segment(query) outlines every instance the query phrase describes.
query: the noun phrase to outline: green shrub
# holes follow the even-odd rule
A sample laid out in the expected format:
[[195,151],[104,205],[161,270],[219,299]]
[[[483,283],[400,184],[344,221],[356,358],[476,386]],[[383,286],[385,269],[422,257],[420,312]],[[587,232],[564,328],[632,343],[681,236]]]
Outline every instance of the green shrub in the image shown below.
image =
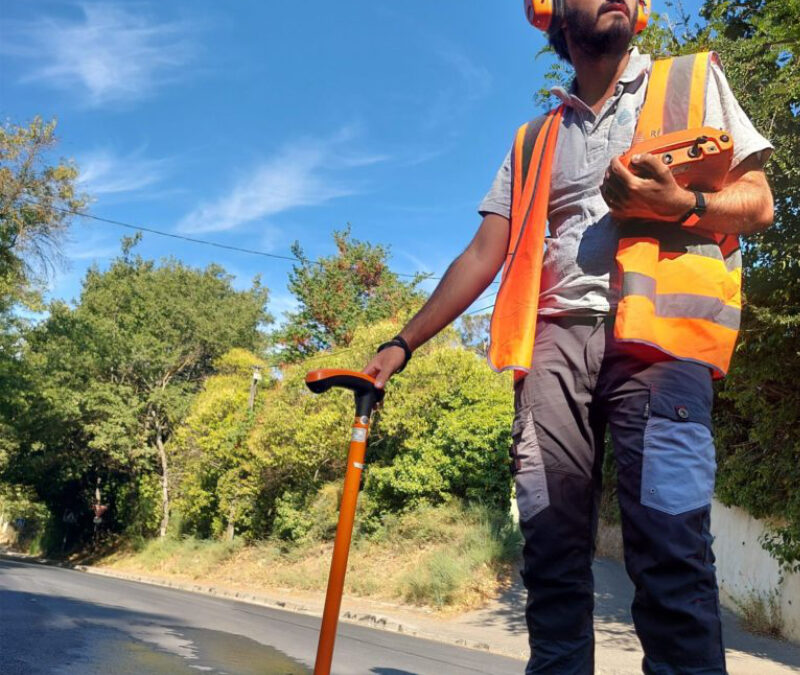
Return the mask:
[[273,535],[279,539],[287,541],[298,541],[306,537],[314,523],[306,508],[306,500],[303,495],[292,492],[287,492],[275,501],[275,513],[272,530]]
[[518,558],[521,546],[520,530],[507,514],[481,506],[464,506],[456,501],[442,507],[421,509],[404,515],[392,524],[391,533],[396,539],[421,546],[440,545],[424,555],[420,562],[400,579],[397,591],[406,601],[442,607],[454,604],[471,589],[479,568],[488,568],[497,574],[504,566]]
[[32,489],[24,486],[16,485],[0,485],[0,523],[5,522],[9,523],[12,534],[9,538],[12,544],[17,548],[35,554],[45,553],[53,547],[53,541],[58,537],[53,533],[54,523],[50,513],[46,506],[37,500]]

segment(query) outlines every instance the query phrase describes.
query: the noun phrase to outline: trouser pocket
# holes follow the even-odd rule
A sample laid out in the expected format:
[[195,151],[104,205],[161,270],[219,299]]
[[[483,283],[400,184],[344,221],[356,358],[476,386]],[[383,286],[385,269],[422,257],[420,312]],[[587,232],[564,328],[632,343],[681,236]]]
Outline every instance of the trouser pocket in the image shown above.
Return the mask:
[[549,498],[544,465],[530,406],[518,410],[513,423],[511,455],[512,463],[511,469],[515,482],[517,504],[521,521],[528,520],[538,514],[549,505]]
[[649,413],[644,434],[641,492],[641,504],[671,515],[678,515],[710,504],[714,488],[716,465],[710,418],[710,406],[698,398],[653,389],[650,394]]

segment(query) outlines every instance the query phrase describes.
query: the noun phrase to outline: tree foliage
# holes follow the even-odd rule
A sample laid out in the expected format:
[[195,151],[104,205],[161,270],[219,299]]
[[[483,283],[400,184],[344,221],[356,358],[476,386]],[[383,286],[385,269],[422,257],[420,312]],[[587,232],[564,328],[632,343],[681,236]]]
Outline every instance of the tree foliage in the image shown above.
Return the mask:
[[87,199],[76,192],[77,168],[69,161],[52,163],[48,155],[56,145],[55,120],[45,124],[38,116],[28,125],[3,124],[0,128],[0,311],[6,311],[12,303],[19,302],[34,306],[38,305],[41,282],[58,261],[60,244],[71,216],[68,210],[77,210],[85,205]]
[[[316,523],[312,513],[335,513],[335,490],[323,500],[318,491],[325,485],[342,483],[354,408],[352,395],[338,389],[320,396],[311,393],[303,382],[308,371],[320,367],[359,369],[374,351],[374,346],[397,332],[400,322],[385,321],[356,328],[348,348],[307,359],[284,370],[282,378],[260,395],[253,420],[248,420],[244,409],[245,371],[237,375],[240,384],[234,386],[232,376],[218,375],[210,379],[175,438],[174,453],[194,457],[197,464],[184,474],[180,500],[185,530],[194,534],[219,533],[229,514],[227,503],[237,502],[236,531],[254,539],[271,533],[293,539],[314,528],[332,533],[329,517]],[[366,519],[380,519],[383,515],[458,498],[507,510],[511,491],[507,464],[512,402],[510,379],[493,374],[478,355],[464,349],[454,330],[448,329],[415,353],[414,366],[392,378],[386,402],[372,423],[363,501]]]
[[[19,308],[42,309],[41,289],[49,274],[60,261],[60,247],[71,217],[69,211],[84,207],[87,199],[77,193],[76,184],[78,173],[74,165],[67,160],[53,161],[52,154],[56,145],[55,122],[44,123],[40,118],[36,118],[25,126],[7,122],[0,126],[0,472],[7,467],[20,448],[20,421],[31,415],[32,392],[37,385],[38,374],[23,357],[24,345],[23,336],[29,322],[19,313]],[[8,495],[27,493],[21,486],[4,487]],[[46,410],[42,422],[49,419]]]
[[34,485],[39,495],[57,514],[66,508],[86,515],[98,477],[103,481],[104,498],[110,500],[110,517],[147,534],[159,520],[162,534],[166,529],[168,514],[168,462],[164,446],[204,379],[213,371],[214,360],[235,346],[255,350],[263,344],[259,327],[270,319],[264,310],[268,292],[256,281],[247,292],[232,288],[232,278],[214,264],[201,271],[168,259],[159,264],[132,254],[133,241],[125,241],[122,254],[104,271],[92,267],[85,277],[79,301],[74,308],[58,301],[50,306],[48,319],[26,333],[24,358],[29,373],[36,378],[25,417],[16,420],[24,440],[4,467],[6,480]]
[[389,252],[387,248],[352,239],[349,226],[341,231],[335,231],[333,236],[337,251],[335,255],[314,260],[308,259],[297,241],[291,251],[301,262],[290,273],[288,286],[298,302],[299,310],[288,313],[285,326],[274,334],[273,341],[279,347],[278,362],[293,363],[322,350],[349,346],[357,326],[395,317],[421,305],[425,296],[416,288],[425,275],[418,275],[409,282],[402,281],[388,268],[387,259]]

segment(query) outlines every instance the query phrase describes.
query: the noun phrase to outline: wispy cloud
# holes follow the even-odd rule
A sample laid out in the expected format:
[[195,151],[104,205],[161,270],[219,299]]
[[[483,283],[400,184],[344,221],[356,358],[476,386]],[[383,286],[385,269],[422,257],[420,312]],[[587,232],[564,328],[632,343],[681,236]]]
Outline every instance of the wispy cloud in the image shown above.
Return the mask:
[[441,58],[454,69],[460,80],[467,98],[475,100],[482,98],[488,94],[491,88],[492,79],[488,69],[473,62],[466,53],[452,46],[442,47],[439,53]]
[[491,75],[487,68],[474,62],[463,50],[455,45],[440,40],[436,53],[447,69],[449,76],[446,83],[433,98],[423,125],[428,130],[452,124],[452,120],[464,111],[467,106],[483,98],[489,94],[492,84]]
[[162,180],[170,163],[163,159],[150,159],[143,156],[143,150],[138,150],[122,157],[107,149],[99,149],[76,159],[80,172],[78,184],[80,189],[95,197],[133,193],[152,186]]
[[112,246],[93,248],[87,248],[82,245],[66,251],[68,256],[71,260],[88,260],[107,259],[115,256],[119,254],[119,246]]
[[71,234],[66,243],[64,253],[68,261],[85,261],[109,259],[119,254],[120,248],[118,233],[112,231],[85,229],[81,228]]
[[[394,253],[410,261],[414,267],[410,269],[400,264],[397,265],[398,270],[402,270],[405,273],[415,273],[420,272],[433,275],[436,274],[436,269],[420,258],[405,250],[399,249],[394,249]],[[429,278],[420,283],[420,288],[429,293],[435,289],[440,280]]]
[[147,95],[157,86],[176,79],[180,70],[191,58],[194,52],[189,36],[192,27],[184,21],[161,22],[145,15],[139,3],[133,7],[107,3],[81,3],[76,6],[82,16],[76,18],[45,17],[34,23],[20,23],[11,27],[19,41],[7,40],[0,50],[4,53],[31,61],[31,67],[23,79],[27,81],[38,81],[55,88],[78,92],[88,104],[97,106],[111,102],[135,100]]
[[330,139],[314,140],[305,139],[286,145],[271,158],[257,166],[234,186],[229,193],[210,203],[202,204],[179,222],[178,229],[184,232],[206,232],[230,230],[241,225],[297,208],[320,205],[334,199],[360,193],[362,186],[337,174],[342,171],[370,165],[387,160],[387,156],[370,154],[354,154],[343,145],[353,137],[353,131],[346,128]]

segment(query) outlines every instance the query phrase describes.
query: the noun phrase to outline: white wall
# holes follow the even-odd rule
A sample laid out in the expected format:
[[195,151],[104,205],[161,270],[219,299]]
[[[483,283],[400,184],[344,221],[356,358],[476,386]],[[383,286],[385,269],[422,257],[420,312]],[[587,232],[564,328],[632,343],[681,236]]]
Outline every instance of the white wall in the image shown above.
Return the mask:
[[784,622],[784,635],[791,640],[800,642],[800,574],[785,575],[781,583],[778,563],[760,546],[759,539],[765,529],[764,524],[738,507],[727,507],[714,499],[711,516],[711,530],[715,538],[713,546],[716,557],[717,574],[722,604],[735,612],[739,610],[733,599],[744,600],[754,593],[765,597],[777,590],[779,594],[781,610]]

